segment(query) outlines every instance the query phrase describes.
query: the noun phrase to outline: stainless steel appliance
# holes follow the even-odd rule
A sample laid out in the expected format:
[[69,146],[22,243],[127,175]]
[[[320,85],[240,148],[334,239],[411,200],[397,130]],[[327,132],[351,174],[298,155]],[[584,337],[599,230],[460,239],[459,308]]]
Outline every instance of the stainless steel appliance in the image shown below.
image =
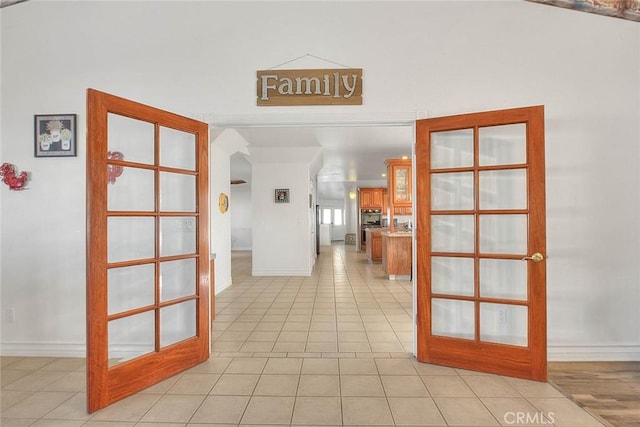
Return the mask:
[[377,209],[361,209],[361,245],[364,246],[366,245],[366,234],[365,230],[368,228],[376,228],[381,227],[381,223],[382,217],[381,210]]
[[361,210],[361,225],[365,226],[368,225],[381,225],[381,210],[376,210],[370,209],[372,210]]

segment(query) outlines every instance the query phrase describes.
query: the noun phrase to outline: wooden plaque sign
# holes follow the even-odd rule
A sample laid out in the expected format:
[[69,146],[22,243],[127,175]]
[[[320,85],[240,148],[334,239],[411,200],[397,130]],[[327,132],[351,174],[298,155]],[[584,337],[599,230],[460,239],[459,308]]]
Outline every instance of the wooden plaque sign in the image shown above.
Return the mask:
[[288,70],[257,70],[257,106],[291,106],[314,105],[362,105],[362,69],[341,69],[310,69]]

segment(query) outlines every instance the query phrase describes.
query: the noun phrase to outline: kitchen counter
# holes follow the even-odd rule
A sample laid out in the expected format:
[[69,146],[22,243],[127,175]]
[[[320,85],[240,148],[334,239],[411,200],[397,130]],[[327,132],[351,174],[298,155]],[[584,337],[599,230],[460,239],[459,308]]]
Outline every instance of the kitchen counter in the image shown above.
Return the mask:
[[390,280],[410,280],[412,271],[412,245],[413,235],[412,231],[397,231],[391,232],[387,231],[381,233],[382,245],[382,262],[383,270]]

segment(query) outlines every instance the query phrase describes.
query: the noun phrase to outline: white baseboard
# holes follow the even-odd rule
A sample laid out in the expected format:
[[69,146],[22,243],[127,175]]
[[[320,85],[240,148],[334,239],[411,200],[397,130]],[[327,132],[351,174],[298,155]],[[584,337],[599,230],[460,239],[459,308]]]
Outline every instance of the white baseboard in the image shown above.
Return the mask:
[[233,284],[232,280],[229,281],[229,282],[224,285],[218,286],[216,284],[215,295],[217,295],[221,292]]
[[623,345],[621,346],[548,346],[547,352],[548,356],[548,361],[640,361],[640,345]]
[[[625,346],[548,346],[548,361],[552,362],[557,361],[640,361],[640,345],[629,345]],[[86,357],[86,343],[47,343],[25,342],[1,342],[0,347],[0,356],[48,357]],[[123,351],[123,357],[128,353]]]
[[303,270],[278,270],[256,269],[252,269],[252,276],[311,276],[311,271],[307,269]]
[[86,357],[86,343],[58,343],[26,342],[2,342],[0,345],[0,356],[13,356],[36,357]]

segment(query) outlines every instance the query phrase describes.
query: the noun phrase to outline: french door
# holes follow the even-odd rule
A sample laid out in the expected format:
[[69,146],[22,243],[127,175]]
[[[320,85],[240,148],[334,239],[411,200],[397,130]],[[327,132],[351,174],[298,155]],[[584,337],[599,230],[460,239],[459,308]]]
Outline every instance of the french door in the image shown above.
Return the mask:
[[537,380],[546,380],[546,321],[544,108],[537,106],[421,120],[417,122],[416,153],[417,311],[417,356],[420,361]]
[[87,403],[90,413],[208,359],[210,351],[209,328],[208,126],[203,123],[108,94],[89,89],[87,104],[88,129],[87,141]]

